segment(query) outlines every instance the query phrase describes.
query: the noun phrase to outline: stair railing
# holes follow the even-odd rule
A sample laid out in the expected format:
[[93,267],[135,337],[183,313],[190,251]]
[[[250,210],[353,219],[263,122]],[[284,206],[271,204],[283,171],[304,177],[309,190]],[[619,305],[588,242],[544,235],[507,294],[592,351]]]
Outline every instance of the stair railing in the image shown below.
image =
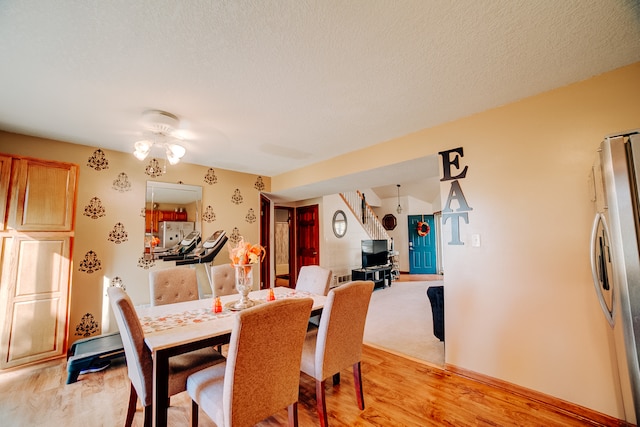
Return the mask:
[[390,246],[391,238],[378,218],[375,214],[371,207],[366,201],[363,195],[359,190],[339,194],[354,215],[359,221],[371,239],[382,240],[387,240]]

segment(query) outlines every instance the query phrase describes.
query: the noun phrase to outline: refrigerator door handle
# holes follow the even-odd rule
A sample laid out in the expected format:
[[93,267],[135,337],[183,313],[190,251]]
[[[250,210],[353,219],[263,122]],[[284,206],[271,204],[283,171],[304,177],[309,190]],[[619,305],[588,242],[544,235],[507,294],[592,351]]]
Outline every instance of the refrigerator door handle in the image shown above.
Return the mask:
[[[609,237],[609,232],[605,216],[601,213],[597,213],[594,220],[591,236],[591,262],[592,278],[598,299],[603,312],[609,324],[613,329],[615,322],[615,303],[611,304],[613,309],[609,310],[605,301],[600,284],[600,278],[598,274],[598,270],[599,256],[604,257],[608,254],[599,253],[597,249],[599,240],[598,231],[600,223],[608,240]],[[612,295],[612,299],[615,299],[616,294],[615,289],[611,289]],[[603,268],[602,274],[606,275],[607,273],[606,268]],[[608,278],[610,283],[613,278]]]

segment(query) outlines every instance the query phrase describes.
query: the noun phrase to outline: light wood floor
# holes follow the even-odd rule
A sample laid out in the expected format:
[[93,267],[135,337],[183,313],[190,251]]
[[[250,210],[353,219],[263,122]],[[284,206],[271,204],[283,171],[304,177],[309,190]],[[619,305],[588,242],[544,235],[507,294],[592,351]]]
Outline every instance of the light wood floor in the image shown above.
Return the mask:
[[[358,409],[355,398],[351,370],[343,372],[341,385],[327,388],[327,400],[330,426],[570,426],[603,425],[597,423],[575,418],[537,402],[492,388],[433,367],[379,350],[365,346],[362,366],[366,406],[364,412]],[[117,362],[105,371],[80,376],[78,383],[66,385],[66,361],[60,360],[31,367],[0,373],[0,426],[74,426],[89,427],[106,426],[113,427],[123,425],[128,397],[129,384],[124,362]],[[318,425],[315,409],[314,384],[309,377],[301,375],[299,418],[301,427]],[[171,398],[169,413],[169,426],[189,426],[190,400],[185,392]],[[287,414],[284,410],[257,425],[261,426],[286,426]],[[214,426],[212,422],[201,412],[199,426]],[[134,420],[134,426],[142,426],[142,411],[139,407]]]

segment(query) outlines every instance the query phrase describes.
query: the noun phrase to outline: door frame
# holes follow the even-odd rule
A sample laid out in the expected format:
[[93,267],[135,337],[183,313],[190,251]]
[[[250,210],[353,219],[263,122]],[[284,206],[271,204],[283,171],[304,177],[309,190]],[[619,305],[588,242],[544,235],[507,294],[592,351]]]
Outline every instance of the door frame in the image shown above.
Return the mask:
[[[296,278],[295,275],[296,270],[295,265],[296,261],[295,256],[295,223],[296,225],[295,216],[295,208],[286,206],[274,206],[274,246],[275,244],[275,224],[277,216],[275,214],[275,210],[280,210],[287,211],[288,221],[288,265],[289,287],[293,287]],[[274,269],[277,267],[276,264],[275,252],[274,254]]]
[[265,248],[265,254],[260,266],[260,278],[259,289],[265,289],[271,287],[271,259],[269,247],[270,246],[271,224],[271,202],[268,198],[261,194],[260,199],[260,245]]

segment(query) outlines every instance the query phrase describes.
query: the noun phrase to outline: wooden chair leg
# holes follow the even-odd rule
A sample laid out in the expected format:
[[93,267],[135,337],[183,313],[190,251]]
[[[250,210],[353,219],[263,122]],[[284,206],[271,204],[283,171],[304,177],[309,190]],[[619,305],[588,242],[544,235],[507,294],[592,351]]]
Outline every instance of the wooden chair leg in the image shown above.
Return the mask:
[[125,427],[131,427],[136,410],[137,398],[138,398],[137,393],[132,383],[130,385],[130,393],[127,412],[125,422]]
[[336,386],[340,384],[340,372],[339,372],[333,375],[333,385]]
[[198,413],[199,407],[197,403],[193,400],[192,399],[191,412],[191,427],[197,427],[198,425]]
[[362,383],[361,366],[361,362],[358,362],[353,365],[353,371],[355,388],[358,405],[361,410],[364,410],[364,399]]
[[316,390],[317,412],[321,427],[328,427],[328,420],[326,408],[325,395],[325,381],[320,381],[316,380]]
[[144,408],[144,427],[152,427],[152,416],[153,418],[152,409],[152,405],[149,405]]
[[[295,402],[288,406],[288,418],[289,426],[292,427],[298,427],[298,411],[297,402]],[[194,427],[198,427],[196,426],[191,426]]]

